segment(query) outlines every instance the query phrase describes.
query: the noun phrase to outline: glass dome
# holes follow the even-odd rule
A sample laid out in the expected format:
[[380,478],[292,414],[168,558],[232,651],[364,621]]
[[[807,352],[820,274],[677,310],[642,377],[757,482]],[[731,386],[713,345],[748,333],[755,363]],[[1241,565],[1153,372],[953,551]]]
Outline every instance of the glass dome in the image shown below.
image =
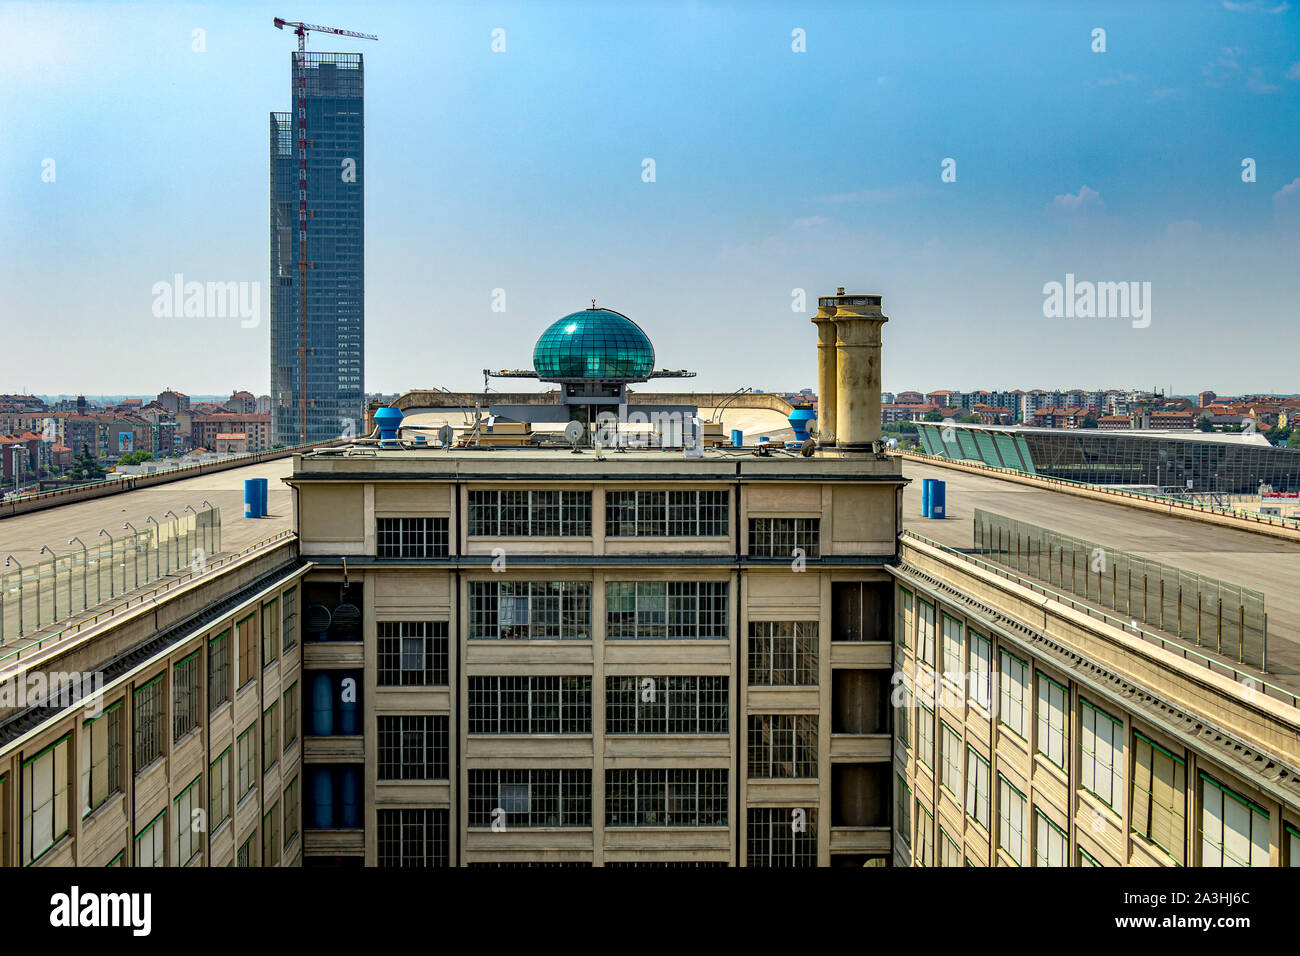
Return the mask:
[[654,349],[648,337],[634,321],[615,311],[594,307],[564,316],[547,328],[539,338],[534,349],[533,360],[539,379],[553,381],[575,379],[618,379],[630,381],[643,381],[649,378],[654,366]]

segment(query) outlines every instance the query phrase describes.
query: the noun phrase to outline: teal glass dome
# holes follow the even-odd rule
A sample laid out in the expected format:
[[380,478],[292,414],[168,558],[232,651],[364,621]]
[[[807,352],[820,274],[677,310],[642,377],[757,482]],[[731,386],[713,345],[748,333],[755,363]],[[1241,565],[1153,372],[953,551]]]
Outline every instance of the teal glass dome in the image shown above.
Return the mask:
[[557,381],[577,379],[595,379],[643,381],[649,378],[654,366],[654,348],[648,337],[637,324],[627,317],[612,310],[594,307],[564,316],[545,330],[536,343],[533,355],[534,367],[540,380]]

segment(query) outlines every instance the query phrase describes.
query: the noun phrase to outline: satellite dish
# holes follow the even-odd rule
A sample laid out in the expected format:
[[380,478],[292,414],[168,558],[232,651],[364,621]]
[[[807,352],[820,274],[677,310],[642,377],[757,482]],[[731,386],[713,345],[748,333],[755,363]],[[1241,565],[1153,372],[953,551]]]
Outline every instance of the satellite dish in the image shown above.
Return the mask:
[[445,424],[439,428],[437,434],[438,440],[445,446],[450,446],[454,438],[454,432],[451,426]]
[[579,421],[573,420],[566,425],[563,434],[566,441],[570,442],[573,446],[573,454],[579,454],[578,443],[585,434],[585,426]]

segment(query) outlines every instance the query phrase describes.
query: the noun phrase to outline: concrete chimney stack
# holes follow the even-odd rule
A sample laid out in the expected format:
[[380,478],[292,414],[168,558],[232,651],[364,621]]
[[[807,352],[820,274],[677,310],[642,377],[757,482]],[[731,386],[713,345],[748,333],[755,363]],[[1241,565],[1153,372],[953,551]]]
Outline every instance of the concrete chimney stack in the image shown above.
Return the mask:
[[818,335],[817,387],[818,391],[817,438],[819,447],[824,448],[834,447],[836,441],[838,364],[837,359],[837,331],[834,320],[836,310],[834,297],[820,297],[818,301],[818,311],[811,321],[817,326]]
[[881,370],[882,328],[888,317],[882,314],[882,296],[872,294],[844,294],[842,287],[835,297],[819,298],[819,317],[823,309],[833,306],[833,320],[836,331],[835,433],[837,450],[843,454],[871,453],[882,437],[881,416]]

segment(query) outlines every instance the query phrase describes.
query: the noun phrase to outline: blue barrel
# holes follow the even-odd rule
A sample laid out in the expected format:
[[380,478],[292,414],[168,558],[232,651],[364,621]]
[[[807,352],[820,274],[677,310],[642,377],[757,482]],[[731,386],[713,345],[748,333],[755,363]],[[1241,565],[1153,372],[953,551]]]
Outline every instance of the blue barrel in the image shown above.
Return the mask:
[[934,479],[926,478],[922,480],[921,503],[921,516],[929,519],[931,510],[931,496]]
[[943,480],[932,479],[929,512],[927,516],[932,519],[944,519],[946,514],[946,484]]
[[258,517],[258,512],[259,500],[256,479],[246,479],[244,483],[244,517],[249,518]]
[[[338,687],[339,700],[337,733],[346,736],[353,736],[360,735],[361,731],[360,679],[358,674],[348,673],[340,680]],[[349,679],[353,680],[354,686],[349,695],[355,699],[345,699],[343,693],[343,682]]]
[[805,442],[810,436],[808,430],[808,424],[816,419],[816,413],[809,407],[795,408],[787,418],[794,433],[795,442]]
[[744,443],[743,431],[738,429],[731,429],[731,441],[733,446],[738,447],[742,447]]
[[335,696],[334,681],[329,673],[317,673],[310,676],[311,700],[311,721],[309,733],[314,736],[329,736],[334,734],[334,702]]
[[361,827],[361,802],[360,769],[355,767],[344,767],[339,771],[341,776],[338,826],[345,829],[357,829]]
[[265,478],[254,479],[257,484],[258,494],[258,512],[257,517],[266,517],[268,514],[268,480]]
[[309,828],[330,829],[334,827],[334,788],[332,771],[328,768],[311,768]]

